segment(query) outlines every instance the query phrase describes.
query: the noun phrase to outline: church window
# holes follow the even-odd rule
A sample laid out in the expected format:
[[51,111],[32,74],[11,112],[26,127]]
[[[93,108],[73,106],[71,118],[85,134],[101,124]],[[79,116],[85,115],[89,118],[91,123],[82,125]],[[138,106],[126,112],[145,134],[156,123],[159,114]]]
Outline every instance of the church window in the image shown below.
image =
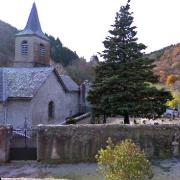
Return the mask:
[[25,39],[23,42],[22,40],[21,47],[21,54],[23,55],[27,55],[28,53],[28,43]]
[[40,44],[40,56],[45,56],[45,46],[42,44]]
[[54,119],[54,102],[52,100],[50,103],[49,101],[48,108],[48,115],[50,120]]

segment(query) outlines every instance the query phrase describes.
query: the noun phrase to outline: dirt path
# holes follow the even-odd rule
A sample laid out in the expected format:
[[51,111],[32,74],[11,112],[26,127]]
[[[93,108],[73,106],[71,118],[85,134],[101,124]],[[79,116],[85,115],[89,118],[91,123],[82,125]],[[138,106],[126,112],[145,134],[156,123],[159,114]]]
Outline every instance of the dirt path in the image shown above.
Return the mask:
[[38,163],[34,161],[35,162],[27,161],[22,162],[24,161],[15,162],[15,161],[9,164],[4,164],[0,166],[0,173],[1,177],[6,178],[12,178],[20,178],[25,177],[29,178],[26,180],[29,180],[35,178],[43,178],[47,178],[46,180],[58,179],[62,179],[71,180],[69,179],[76,180],[102,180],[102,178],[97,172],[97,168],[96,164],[87,164],[89,163],[84,164],[80,163],[81,164],[65,164],[61,165],[45,164]]
[[[0,175],[2,178],[2,180],[15,180],[41,180],[39,179],[48,180],[52,180],[56,179],[63,180],[103,180],[103,177],[98,173],[97,169],[97,165],[95,163],[87,164],[89,163],[71,164],[54,165],[52,164],[44,164],[38,163],[34,161],[33,162],[29,161],[21,161],[17,162],[13,162],[8,164],[1,164],[0,167]],[[170,159],[172,160],[157,161],[153,161],[152,164],[152,168],[154,176],[152,180],[180,180],[180,159]]]

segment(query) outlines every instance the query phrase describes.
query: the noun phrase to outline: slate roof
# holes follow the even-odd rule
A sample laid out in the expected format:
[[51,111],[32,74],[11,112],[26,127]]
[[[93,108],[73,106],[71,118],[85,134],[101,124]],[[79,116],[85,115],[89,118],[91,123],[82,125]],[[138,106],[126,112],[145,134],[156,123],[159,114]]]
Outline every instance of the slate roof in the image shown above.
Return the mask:
[[60,75],[60,77],[64,85],[68,91],[79,91],[79,86],[74,82],[70,76],[66,75]]
[[[36,68],[0,68],[0,101],[4,101],[8,98],[32,98],[43,84],[50,75],[54,72],[54,68],[50,67],[38,67]],[[69,76],[65,75],[60,75],[62,76],[57,76],[58,79],[60,84],[64,87],[64,90],[70,92],[79,90],[78,86]]]
[[42,38],[46,40],[48,40],[48,39],[42,31],[39,19],[37,10],[36,5],[34,2],[29,16],[28,21],[24,29],[25,30],[23,30],[17,34],[17,36],[26,35],[37,35],[37,36]]
[[53,70],[53,68],[46,67],[48,68],[0,68],[0,95],[1,101],[6,99],[10,97],[14,97],[19,98],[21,97],[32,98],[34,95],[52,72]]

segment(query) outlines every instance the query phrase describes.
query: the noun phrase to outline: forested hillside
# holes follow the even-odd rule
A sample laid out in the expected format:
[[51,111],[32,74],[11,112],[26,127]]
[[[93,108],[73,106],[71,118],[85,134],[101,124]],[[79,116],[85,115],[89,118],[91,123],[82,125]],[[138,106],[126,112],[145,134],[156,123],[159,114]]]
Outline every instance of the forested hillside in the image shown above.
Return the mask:
[[180,91],[180,43],[177,44],[173,45],[172,45],[150,53],[146,55],[147,57],[151,59],[155,59],[155,63],[156,67],[154,69],[155,75],[156,73],[159,77],[159,82],[164,85],[169,86],[174,89]]
[[77,54],[68,48],[63,46],[63,45],[59,38],[56,38],[56,40],[53,36],[49,35],[50,36],[46,35],[48,36],[50,40],[51,50],[51,58],[57,63],[61,63],[64,67],[70,65],[75,61],[78,61],[79,58]]
[[160,82],[165,83],[169,83],[167,82],[168,76],[172,75],[176,77],[180,76],[180,44],[176,44],[178,45],[173,45],[166,49],[159,59],[157,59],[155,63],[157,67],[156,66],[155,71],[159,76],[160,74]]
[[[15,34],[18,33],[18,30],[10,25],[0,20],[0,66],[11,66],[12,61],[14,58],[15,40]],[[73,61],[75,61],[79,58],[77,54],[68,48],[63,46],[63,45],[59,39],[60,38],[55,39],[54,37],[50,35],[51,36],[46,35],[49,37],[51,46],[51,57],[55,62],[60,63],[64,66],[70,65]]]
[[[55,38],[51,35],[46,35],[49,37],[51,46],[51,56],[52,62],[57,69],[61,73],[66,73],[72,76],[72,77],[77,83],[81,83],[85,80],[92,80],[94,76],[94,63],[88,62],[83,58],[78,56],[75,52],[68,48],[64,46],[59,38]],[[146,55],[152,59],[156,59],[155,63],[157,66],[153,71],[160,76],[160,82],[167,85],[168,78],[172,82],[171,87],[176,90],[180,90],[180,83],[179,79],[180,73],[180,44],[172,45],[153,52]],[[0,66],[11,66],[14,58],[15,40],[15,35],[18,31],[16,28],[0,20]]]
[[[78,57],[77,53],[66,47],[63,44],[59,38],[56,38],[51,35],[50,35],[45,34],[49,37],[50,41],[51,49],[51,62],[60,74],[69,74],[76,82],[80,84],[81,83],[85,80],[92,80],[94,75],[93,66],[92,64],[87,62],[84,58],[80,58]],[[0,66],[3,67],[12,66],[12,62],[14,58],[15,42],[15,34],[18,33],[18,30],[10,25],[2,21],[0,21]]]
[[157,58],[155,62],[156,66],[154,69],[155,74],[159,75],[160,79],[160,83],[162,83],[166,88],[170,89],[174,97],[174,100],[170,102],[169,103],[170,106],[175,107],[180,103],[180,44],[175,44],[177,45],[172,45],[165,49],[161,56],[158,58]]
[[15,35],[18,31],[17,29],[6,23],[0,20],[0,66],[11,66],[12,61],[14,58],[14,51],[15,39]]

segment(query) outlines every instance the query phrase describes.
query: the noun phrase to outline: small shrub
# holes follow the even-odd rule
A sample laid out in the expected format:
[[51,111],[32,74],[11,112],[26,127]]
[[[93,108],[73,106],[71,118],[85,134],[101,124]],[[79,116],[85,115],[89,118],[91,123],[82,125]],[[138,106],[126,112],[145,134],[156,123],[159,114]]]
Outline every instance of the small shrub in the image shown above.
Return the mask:
[[140,150],[140,148],[130,140],[128,139],[123,141],[119,144],[115,145],[112,142],[110,138],[108,138],[107,143],[108,144],[105,149],[101,149],[96,156],[96,157],[100,171],[104,176],[106,180],[142,180],[147,179],[152,175],[149,162],[146,158],[144,152]]

